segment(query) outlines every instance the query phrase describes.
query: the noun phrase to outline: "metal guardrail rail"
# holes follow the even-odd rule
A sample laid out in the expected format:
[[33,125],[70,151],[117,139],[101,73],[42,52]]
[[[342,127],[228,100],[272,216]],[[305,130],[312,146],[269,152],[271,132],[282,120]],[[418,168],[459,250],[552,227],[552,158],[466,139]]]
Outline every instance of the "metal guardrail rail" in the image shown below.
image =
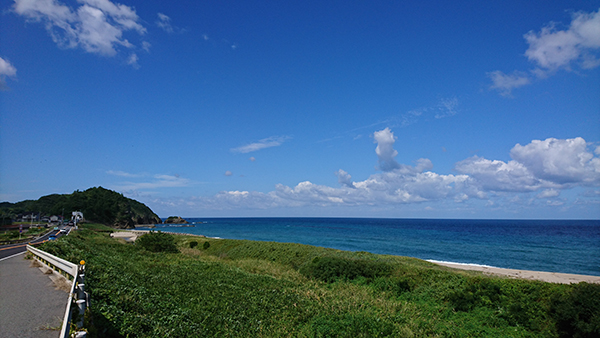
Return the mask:
[[27,238],[18,239],[14,240],[4,240],[0,241],[0,245],[4,245],[15,244],[23,243],[32,241],[47,234],[54,230],[49,230],[41,234],[27,237]]
[[67,278],[72,279],[72,283],[70,292],[59,338],[65,338],[69,337],[70,325],[72,314],[72,306],[75,302],[79,309],[79,319],[77,326],[82,326],[85,309],[89,302],[89,298],[84,289],[84,278],[85,266],[83,260],[81,265],[74,264],[41,250],[35,248],[27,244],[27,249],[37,260],[53,269],[57,271]]

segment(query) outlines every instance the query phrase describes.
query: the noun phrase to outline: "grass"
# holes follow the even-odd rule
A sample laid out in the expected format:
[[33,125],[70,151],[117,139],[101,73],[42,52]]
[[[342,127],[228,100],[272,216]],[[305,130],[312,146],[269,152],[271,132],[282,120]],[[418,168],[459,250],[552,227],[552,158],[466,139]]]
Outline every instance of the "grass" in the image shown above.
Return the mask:
[[351,252],[294,244],[232,240],[203,239],[191,249],[190,244],[199,238],[190,236],[173,236],[180,253],[151,252],[138,245],[118,242],[105,234],[84,229],[56,241],[46,243],[42,249],[74,262],[84,259],[86,263],[86,289],[91,292],[92,308],[85,320],[91,337],[432,337],[572,337],[597,337],[600,333],[600,284],[564,285],[483,276],[474,272],[457,272],[423,261],[406,257],[376,255],[364,252]]

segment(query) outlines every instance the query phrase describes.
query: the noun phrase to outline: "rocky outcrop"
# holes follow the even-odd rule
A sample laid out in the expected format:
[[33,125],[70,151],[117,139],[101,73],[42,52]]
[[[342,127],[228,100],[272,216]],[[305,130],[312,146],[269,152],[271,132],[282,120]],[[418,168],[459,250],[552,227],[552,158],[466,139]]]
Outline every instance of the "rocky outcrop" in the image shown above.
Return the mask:
[[166,224],[187,224],[188,222],[184,219],[179,216],[170,216],[163,222]]

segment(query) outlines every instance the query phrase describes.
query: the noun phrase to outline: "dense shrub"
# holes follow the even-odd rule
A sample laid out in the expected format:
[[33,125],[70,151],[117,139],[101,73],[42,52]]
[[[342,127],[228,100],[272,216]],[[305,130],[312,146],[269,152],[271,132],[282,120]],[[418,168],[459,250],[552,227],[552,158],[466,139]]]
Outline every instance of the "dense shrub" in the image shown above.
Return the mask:
[[316,257],[311,262],[300,269],[300,272],[305,276],[314,278],[326,282],[332,282],[336,280],[353,280],[360,277],[364,277],[368,280],[382,276],[388,276],[391,272],[391,266],[387,263],[374,260],[360,259],[353,259],[333,257]]
[[500,286],[492,280],[488,278],[474,278],[467,281],[466,285],[464,287],[453,292],[449,295],[448,299],[457,311],[469,311],[476,307],[492,305],[498,302],[502,294]]
[[196,241],[192,241],[189,243],[190,247],[191,248],[195,248],[198,244],[198,242]]
[[150,232],[142,236],[136,240],[136,244],[148,251],[155,252],[164,252],[175,253],[179,252],[175,243],[174,237],[169,234],[164,233],[160,232]]
[[205,241],[203,245],[203,247],[205,250],[209,248],[210,247],[210,243],[207,241]]
[[387,321],[368,316],[346,314],[345,315],[318,317],[314,318],[311,322],[311,327],[315,337],[345,337],[349,338],[364,337],[386,337],[391,336],[394,332],[394,325]]
[[557,329],[561,337],[587,338],[600,337],[600,285],[582,282],[574,286],[572,290],[554,298],[552,305],[552,315],[556,321]]

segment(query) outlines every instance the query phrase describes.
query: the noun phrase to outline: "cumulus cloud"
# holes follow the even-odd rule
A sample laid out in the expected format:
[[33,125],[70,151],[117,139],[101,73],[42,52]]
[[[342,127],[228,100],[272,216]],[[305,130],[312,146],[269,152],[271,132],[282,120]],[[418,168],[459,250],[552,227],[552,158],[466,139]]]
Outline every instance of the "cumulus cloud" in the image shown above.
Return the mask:
[[529,192],[544,188],[555,189],[564,189],[576,186],[600,186],[600,159],[592,153],[584,139],[578,138],[561,140],[553,138],[549,138],[545,140],[535,140],[524,146],[518,144],[513,147],[510,154],[513,160],[506,162],[482,158],[475,156],[457,163],[455,169],[461,173],[466,174],[473,178],[476,185],[482,190],[497,191]]
[[0,57],[0,90],[5,90],[9,87],[6,86],[6,77],[8,77],[15,78],[17,70],[16,69],[10,62]]
[[[516,144],[510,151],[511,160],[507,162],[474,156],[458,162],[455,166],[456,174],[444,174],[433,172],[433,163],[427,158],[418,159],[412,166],[396,162],[395,158],[398,153],[394,148],[396,138],[389,127],[374,133],[374,139],[377,144],[375,151],[380,168],[387,168],[362,180],[354,180],[350,174],[341,168],[335,173],[339,186],[334,187],[303,181],[293,186],[277,184],[273,191],[265,192],[236,190],[224,191],[208,197],[196,197],[188,201],[198,210],[259,209],[309,207],[367,207],[380,208],[419,203],[439,203],[464,208],[474,201],[483,200],[487,206],[499,207],[503,202],[524,207],[541,202],[548,206],[564,205],[568,200],[558,199],[563,190],[577,187],[591,188],[574,203],[591,203],[597,198],[600,185],[600,162],[595,145],[586,143],[583,138],[534,140],[525,145]],[[187,180],[172,176],[157,176],[154,182],[123,185],[131,190],[143,188],[160,187],[192,184]],[[126,176],[130,174],[112,171],[113,175]]]
[[354,188],[354,186],[351,179],[351,175],[349,174],[345,171],[341,169],[339,169],[336,173],[337,178],[338,176],[338,181],[340,184],[340,185],[352,188]]
[[525,34],[524,38],[529,46],[524,55],[536,66],[529,74],[517,70],[511,74],[506,74],[500,71],[494,71],[487,74],[493,80],[490,89],[497,90],[502,96],[510,96],[511,90],[530,84],[533,78],[546,78],[560,69],[571,70],[575,66],[585,69],[591,69],[600,66],[599,52],[600,46],[600,10],[591,13],[577,12],[572,15],[572,20],[567,29],[556,29],[559,25],[553,22],[543,27],[539,32],[531,31]]
[[561,140],[553,138],[549,138],[545,140],[534,140],[529,145],[522,146],[518,144],[511,150],[510,154],[512,158],[521,163],[537,178],[555,183],[561,185],[577,184],[588,185],[596,185],[600,184],[600,159],[588,150],[588,145],[583,138],[579,137],[578,138]]
[[[397,163],[394,158],[398,153],[393,147],[396,139],[389,127],[374,133],[379,166],[386,169],[363,180],[353,181],[351,175],[342,168],[335,173],[338,179],[339,188],[315,184],[309,181],[300,182],[296,186],[276,185],[275,190],[270,192],[224,191],[212,197],[203,197],[196,200],[197,205],[212,209],[237,208],[259,208],[321,206],[374,206],[397,205],[437,201],[450,201],[463,204],[472,199],[487,199],[487,205],[496,205],[498,201],[491,199],[495,196],[512,196],[509,201],[520,201],[520,193],[531,203],[530,193],[537,193],[537,199],[557,198],[562,190],[575,187],[600,186],[600,161],[593,146],[586,143],[582,138],[534,140],[526,145],[516,144],[509,153],[513,159],[507,162],[474,156],[458,162],[454,167],[458,174],[440,174],[432,171],[433,163],[428,159],[417,159],[414,166]],[[553,200],[549,205],[563,204],[564,201]]]
[[43,23],[55,43],[63,48],[81,48],[87,52],[110,57],[115,56],[121,48],[131,49],[135,47],[130,41],[123,36],[127,31],[133,31],[142,36],[146,33],[146,29],[141,23],[140,19],[132,7],[112,2],[108,0],[78,0],[79,6],[75,8],[65,5],[56,0],[16,0],[13,8],[14,12],[30,20]]
[[229,149],[235,153],[247,153],[256,151],[267,148],[280,146],[291,137],[287,136],[273,136],[268,138],[263,139],[256,142],[235,148]]
[[377,142],[376,152],[379,162],[379,168],[383,171],[388,171],[399,168],[401,166],[394,159],[399,153],[393,148],[396,138],[393,133],[388,127],[382,130],[375,132],[373,137],[376,144]]
[[573,14],[571,23],[568,29],[564,30],[557,30],[555,22],[543,27],[539,33],[531,31],[524,35],[529,47],[525,53],[529,60],[533,62],[542,68],[550,70],[555,70],[559,68],[565,68],[569,69],[573,63],[577,63],[583,68],[596,68],[600,63],[597,57],[597,51],[600,47],[600,10],[591,13],[579,12]]

